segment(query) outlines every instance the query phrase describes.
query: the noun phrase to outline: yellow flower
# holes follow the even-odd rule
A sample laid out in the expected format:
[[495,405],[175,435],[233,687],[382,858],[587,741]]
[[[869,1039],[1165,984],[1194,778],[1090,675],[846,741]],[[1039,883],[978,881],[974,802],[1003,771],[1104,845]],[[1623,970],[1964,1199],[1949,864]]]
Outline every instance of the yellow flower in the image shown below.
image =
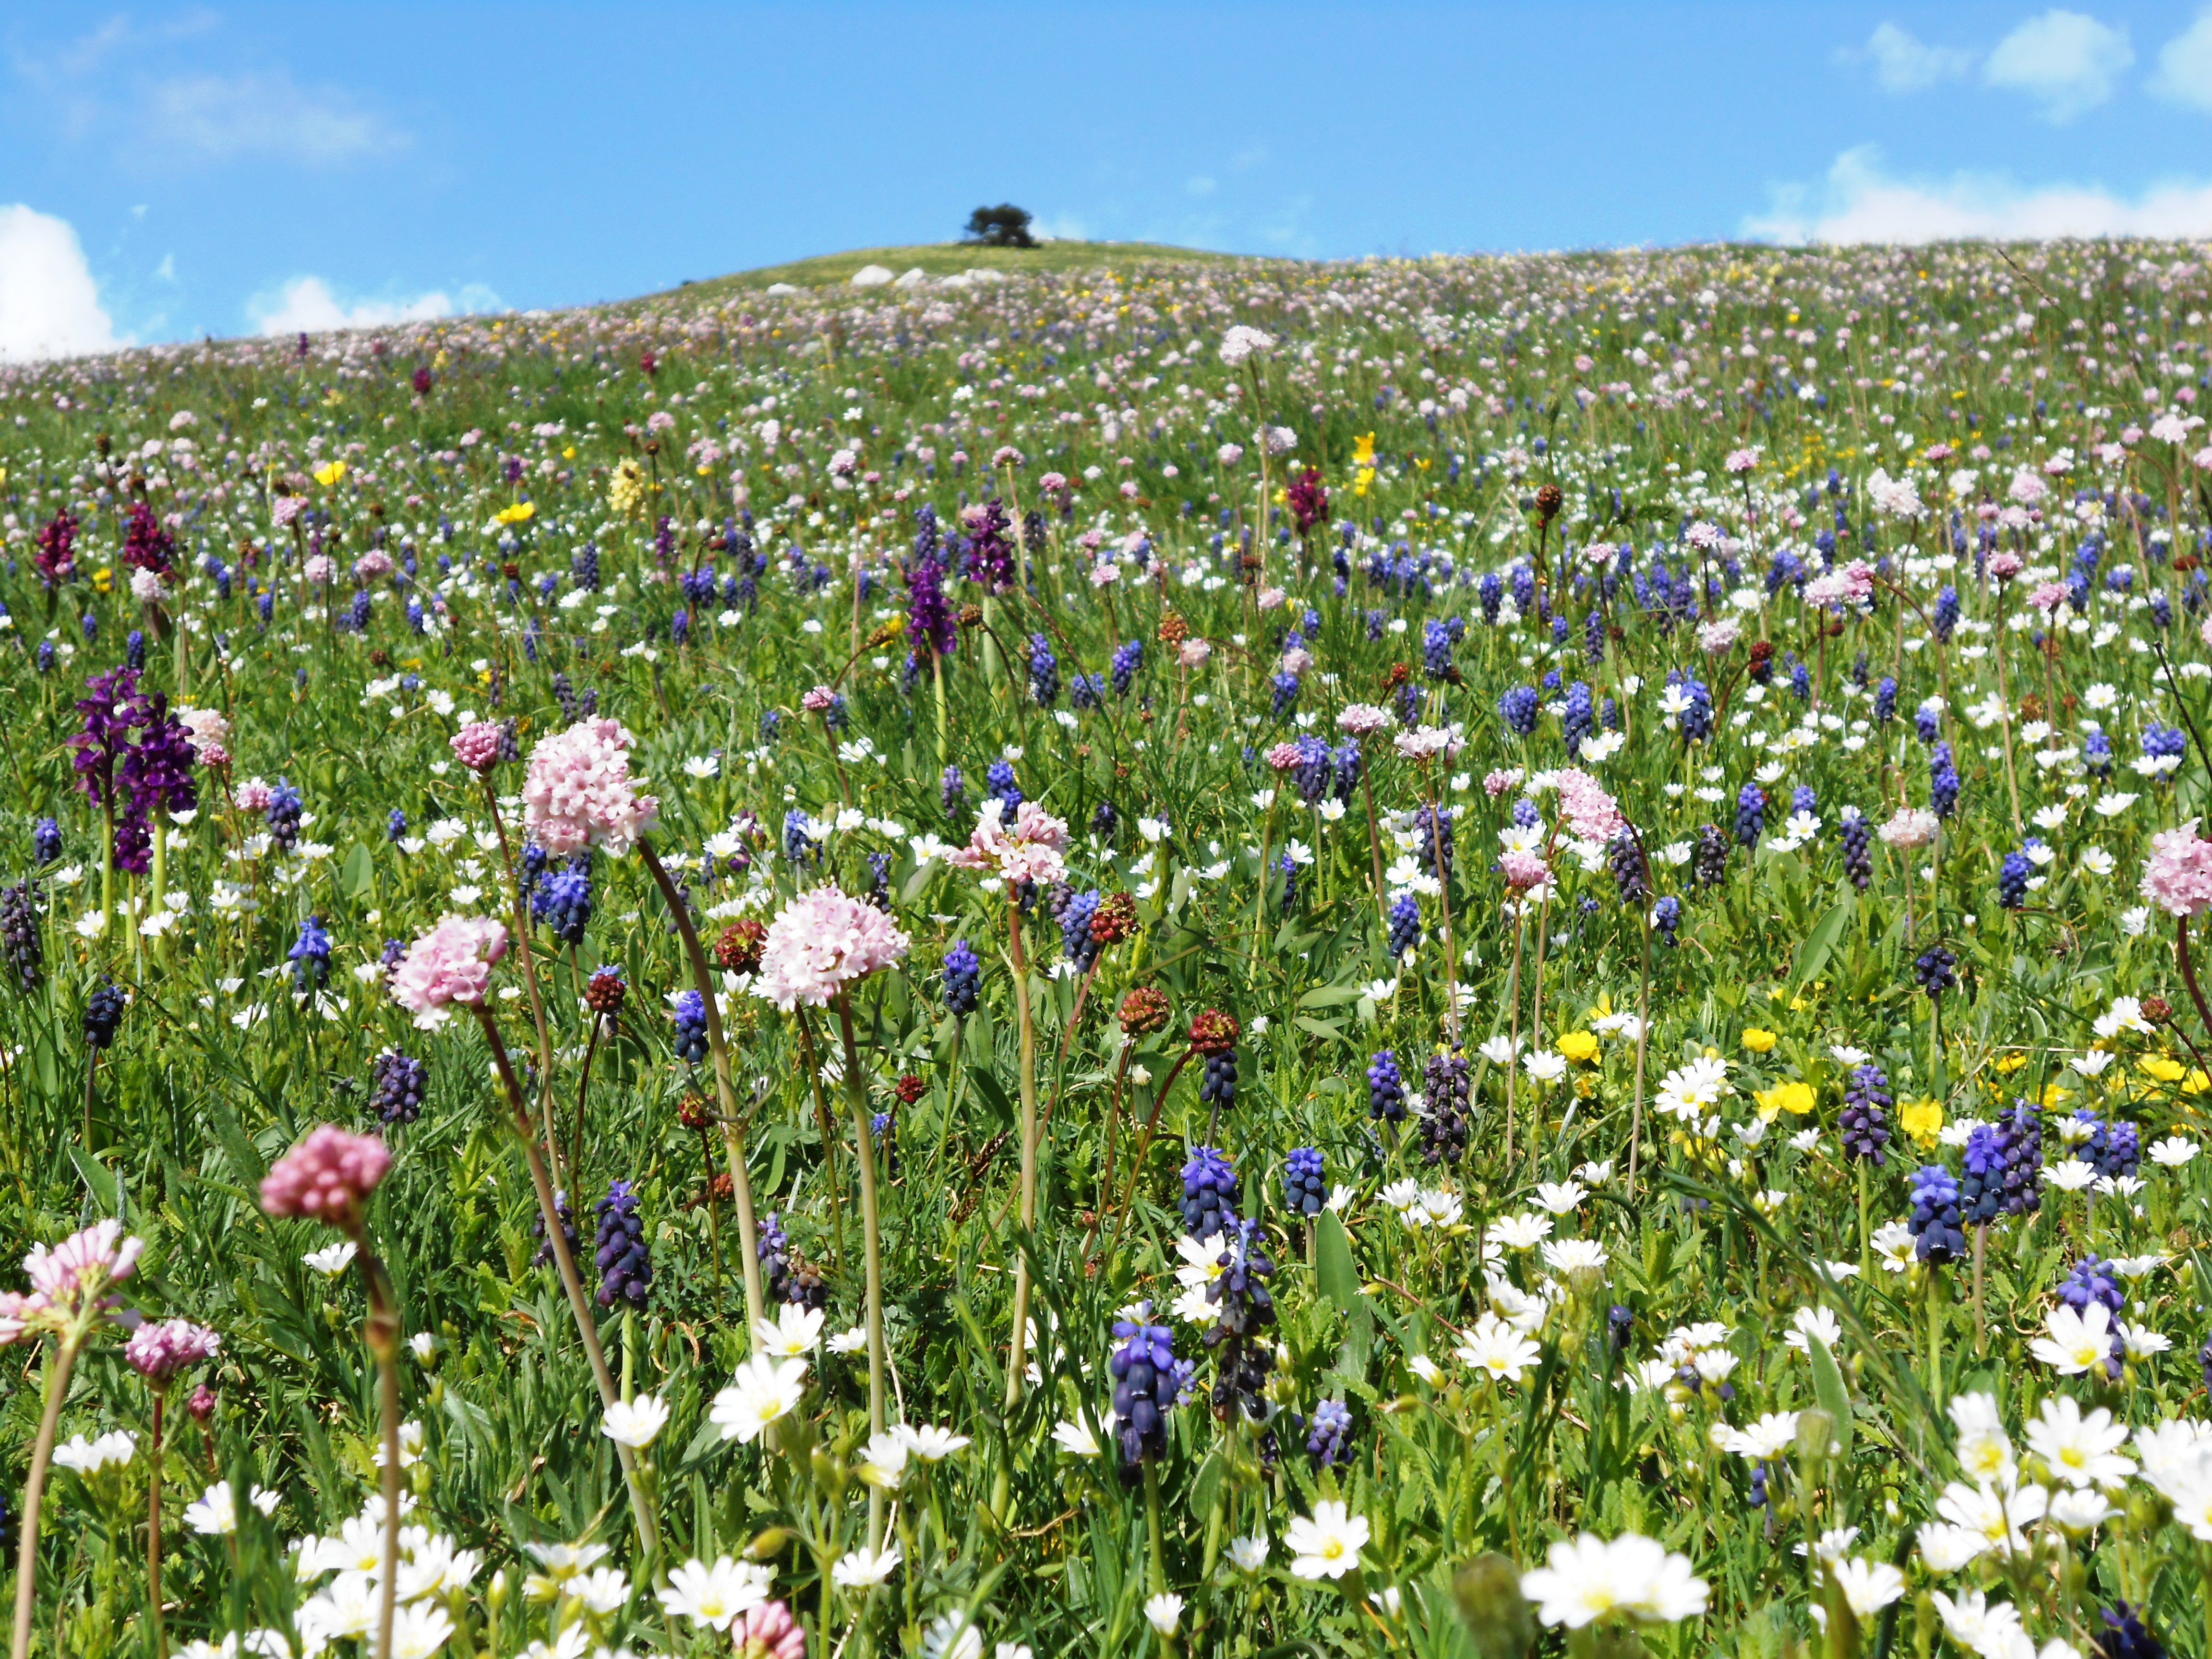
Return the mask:
[[2162,1083],[2171,1084],[2179,1081],[2185,1076],[2185,1069],[2180,1063],[2166,1055],[2150,1055],[2138,1060],[2138,1069],[2147,1075]]
[[313,476],[317,483],[326,488],[333,486],[344,477],[348,470],[344,460],[333,459],[315,469]]
[[562,459],[573,460],[575,457],[577,452],[574,445],[564,447],[562,453]]
[[2039,1104],[2041,1109],[2047,1111],[2056,1110],[2063,1101],[2072,1092],[2055,1083],[2045,1085]]
[[1754,1053],[1764,1054],[1774,1048],[1778,1041],[1778,1035],[1773,1031],[1757,1027],[1745,1028],[1741,1035],[1741,1041],[1744,1047]]
[[1814,1091],[1806,1082],[1794,1080],[1782,1083],[1768,1090],[1753,1091],[1753,1098],[1759,1109],[1762,1118],[1771,1121],[1779,1112],[1787,1111],[1793,1115],[1804,1115],[1812,1112],[1815,1104]]
[[92,580],[95,591],[104,596],[112,592],[113,582],[113,573],[111,567],[102,566],[94,572]]
[[611,509],[624,517],[635,515],[643,505],[647,485],[642,471],[634,459],[625,459],[616,465],[610,481],[608,500]]
[[495,522],[503,526],[528,521],[534,514],[534,503],[526,501],[514,503],[501,510],[495,517]]
[[1599,1049],[1599,1041],[1594,1034],[1586,1030],[1577,1030],[1561,1035],[1554,1044],[1558,1051],[1571,1061],[1587,1063],[1594,1060]]
[[1375,434],[1371,431],[1355,439],[1353,459],[1355,466],[1370,467],[1373,465]]
[[1999,1073],[2007,1074],[2022,1068],[2027,1063],[2027,1056],[2022,1054],[2009,1054],[2001,1057],[1995,1062],[1995,1067]]
[[1916,1143],[1924,1149],[1933,1146],[1944,1123],[1944,1115],[1941,1103],[1931,1097],[1903,1103],[1900,1110],[1900,1124]]

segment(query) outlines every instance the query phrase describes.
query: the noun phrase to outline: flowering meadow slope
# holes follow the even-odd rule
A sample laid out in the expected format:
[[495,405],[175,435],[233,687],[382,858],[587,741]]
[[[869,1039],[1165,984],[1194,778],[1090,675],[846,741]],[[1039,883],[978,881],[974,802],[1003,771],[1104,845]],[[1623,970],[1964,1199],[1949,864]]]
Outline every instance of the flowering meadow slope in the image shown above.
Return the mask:
[[1397,1655],[2205,1656],[2212,1586],[2210,1011],[2191,957],[2212,891],[2208,805],[2208,276],[2202,248],[2104,245],[1131,268],[688,300],[0,369],[0,1456],[16,1655]]

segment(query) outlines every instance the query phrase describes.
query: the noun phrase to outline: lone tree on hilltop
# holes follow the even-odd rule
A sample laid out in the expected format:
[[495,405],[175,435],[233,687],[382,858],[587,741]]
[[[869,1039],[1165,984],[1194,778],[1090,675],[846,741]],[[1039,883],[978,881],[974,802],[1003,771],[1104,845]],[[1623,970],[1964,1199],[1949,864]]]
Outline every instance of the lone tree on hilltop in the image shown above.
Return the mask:
[[1007,203],[994,206],[979,206],[971,214],[963,234],[963,240],[1000,247],[1033,248],[1037,245],[1029,228],[1033,216],[1027,211]]

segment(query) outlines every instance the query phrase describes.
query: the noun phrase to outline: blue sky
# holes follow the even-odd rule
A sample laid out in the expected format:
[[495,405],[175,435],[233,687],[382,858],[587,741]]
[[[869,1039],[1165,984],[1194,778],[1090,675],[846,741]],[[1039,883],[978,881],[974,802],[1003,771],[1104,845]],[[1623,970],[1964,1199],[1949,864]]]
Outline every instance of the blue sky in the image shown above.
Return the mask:
[[231,5],[115,11],[30,3],[0,21],[0,356],[450,311],[592,301],[841,247],[949,239],[977,203],[1014,200],[1059,234],[1318,257],[1665,243],[1736,236],[1845,240],[2140,231],[2212,237],[2212,4],[1874,6],[1822,3],[1488,6],[894,6]]

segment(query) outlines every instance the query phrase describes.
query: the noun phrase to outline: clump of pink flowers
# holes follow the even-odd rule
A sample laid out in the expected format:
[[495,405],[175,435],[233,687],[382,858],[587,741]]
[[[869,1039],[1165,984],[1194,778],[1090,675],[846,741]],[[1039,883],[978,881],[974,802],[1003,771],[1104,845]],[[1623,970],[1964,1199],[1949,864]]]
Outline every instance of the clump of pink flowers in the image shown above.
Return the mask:
[[2142,896],[2171,915],[2187,916],[2203,914],[2212,902],[2212,842],[2198,836],[2198,820],[2191,819],[2176,829],[2157,833],[2152,838],[2152,851],[2145,864],[2139,888]]
[[763,945],[761,961],[752,988],[754,994],[787,1012],[799,1005],[818,1007],[830,1004],[848,984],[890,966],[905,956],[912,942],[887,914],[830,885],[801,895],[786,906],[771,924]]
[[1271,769],[1279,773],[1286,772],[1297,767],[1301,758],[1297,744],[1287,742],[1276,744],[1267,752],[1267,762]]
[[633,734],[611,718],[588,719],[541,740],[531,753],[523,792],[525,825],[546,851],[559,857],[594,847],[617,856],[627,854],[658,819],[659,801],[643,793],[629,770],[628,752],[635,741]]
[[1346,706],[1339,714],[1337,723],[1340,730],[1356,737],[1368,736],[1387,729],[1395,724],[1395,717],[1386,709],[1375,705],[1354,703]]
[[40,1243],[25,1257],[24,1269],[33,1288],[28,1295],[14,1292],[0,1294],[0,1346],[14,1343],[29,1331],[60,1331],[108,1303],[103,1293],[108,1285],[130,1277],[143,1249],[143,1240],[123,1235],[120,1222],[108,1218],[81,1231],[52,1249]]
[[1546,861],[1540,856],[1531,852],[1514,850],[1504,853],[1500,859],[1500,871],[1509,888],[1524,891],[1543,885],[1548,878],[1550,872]]
[[489,721],[473,720],[463,726],[449,741],[456,758],[471,771],[480,774],[488,771],[497,761],[501,734],[499,726]]
[[355,1135],[331,1125],[322,1125],[271,1168],[259,1187],[262,1207],[272,1216],[319,1219],[354,1236],[360,1233],[366,1201],[390,1168],[390,1153],[380,1139],[372,1135]]
[[1550,775],[1547,780],[1559,792],[1560,812],[1572,834],[1582,841],[1608,844],[1627,824],[1613,796],[1591,776],[1577,769],[1564,769]]
[[1904,807],[1882,825],[1878,833],[1884,844],[1900,850],[1911,850],[1927,845],[1934,840],[1940,823],[1934,813],[1924,809]]
[[185,1368],[217,1355],[222,1343],[218,1333],[181,1319],[142,1324],[125,1343],[124,1358],[136,1370],[156,1385],[165,1384]]
[[389,980],[392,997],[413,1014],[417,1029],[436,1030],[449,1018],[448,1006],[456,1002],[471,1007],[482,1004],[488,992],[491,969],[507,951],[507,934],[503,923],[490,918],[448,915],[412,944]]
[[734,1621],[730,1632],[734,1640],[738,1659],[804,1659],[806,1644],[805,1632],[782,1601],[772,1601],[750,1609]]
[[948,862],[957,867],[979,872],[994,872],[1011,881],[1030,880],[1044,885],[1062,878],[1066,868],[1063,853],[1067,839],[1067,824],[1032,801],[1023,801],[1010,831],[1004,823],[1004,803],[994,797],[983,803],[968,846],[948,855]]

